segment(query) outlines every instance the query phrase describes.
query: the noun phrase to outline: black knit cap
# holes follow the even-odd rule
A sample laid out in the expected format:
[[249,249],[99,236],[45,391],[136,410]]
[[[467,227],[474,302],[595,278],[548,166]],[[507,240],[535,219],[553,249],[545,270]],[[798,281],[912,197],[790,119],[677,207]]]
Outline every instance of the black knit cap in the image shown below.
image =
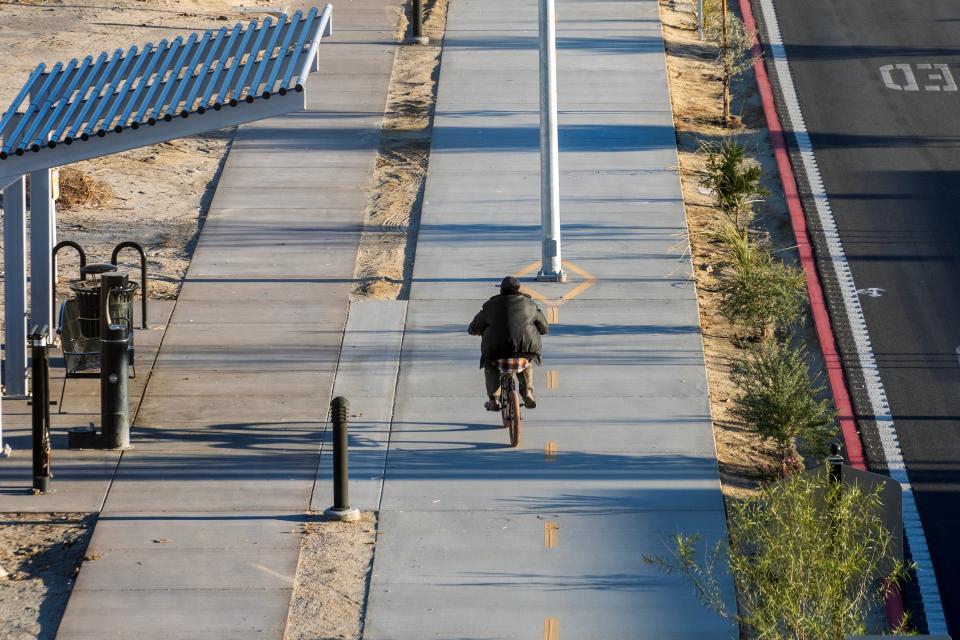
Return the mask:
[[501,290],[501,293],[518,293],[521,287],[521,284],[518,279],[512,276],[507,276],[502,281],[500,286]]

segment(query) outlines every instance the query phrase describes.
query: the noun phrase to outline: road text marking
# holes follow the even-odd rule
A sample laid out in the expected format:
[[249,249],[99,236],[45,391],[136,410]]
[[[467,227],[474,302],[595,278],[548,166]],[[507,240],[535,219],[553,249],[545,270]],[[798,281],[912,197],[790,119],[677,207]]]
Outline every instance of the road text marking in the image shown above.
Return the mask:
[[544,624],[544,640],[559,640],[559,624],[557,618],[546,618]]
[[557,371],[553,370],[549,370],[546,372],[547,380],[547,389],[557,389],[559,386],[559,375]]
[[557,547],[558,541],[558,534],[559,526],[556,522],[550,521],[544,521],[544,546],[551,549]]
[[[524,285],[520,290],[535,299],[555,308],[578,296],[591,287],[597,282],[597,278],[585,270],[570,262],[563,259],[562,264],[566,269],[579,277],[582,280],[567,293],[561,294],[560,298],[556,299],[549,298],[535,288]],[[517,278],[521,278],[534,272],[541,266],[541,262],[533,262],[512,275]]]
[[[547,462],[554,462],[557,458],[558,448],[556,442],[546,442],[544,449],[544,457]],[[958,352],[960,352],[960,347],[958,347]]]
[[[895,91],[914,92],[924,91],[931,92],[958,92],[958,86],[947,64],[939,63],[920,63],[913,65],[906,63],[882,65],[879,69],[884,84],[887,88]],[[921,80],[934,82],[934,84],[926,84],[920,85],[917,79],[917,75],[914,71],[913,66],[920,72]]]

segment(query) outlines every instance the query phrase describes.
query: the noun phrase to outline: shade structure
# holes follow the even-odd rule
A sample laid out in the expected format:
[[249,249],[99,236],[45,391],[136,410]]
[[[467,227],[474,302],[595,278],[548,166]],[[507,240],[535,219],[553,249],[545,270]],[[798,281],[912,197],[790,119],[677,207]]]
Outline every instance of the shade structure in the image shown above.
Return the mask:
[[317,62],[321,38],[332,34],[332,7],[328,4],[322,12],[316,7],[281,16],[189,35],[114,51],[50,65],[39,64],[0,119],[0,190],[22,174],[303,109],[305,105],[304,89],[311,66]]
[[[189,35],[100,54],[37,67],[0,118],[0,189],[3,193],[4,281],[4,395],[23,398],[27,389],[26,324],[53,327],[55,318],[51,302],[54,267],[50,253],[56,242],[56,208],[53,200],[50,168],[305,109],[305,87],[312,65],[319,69],[320,38],[332,35],[332,6],[326,5],[322,12],[318,8]],[[30,174],[29,252],[27,248],[26,176]],[[30,257],[28,310],[26,256]]]

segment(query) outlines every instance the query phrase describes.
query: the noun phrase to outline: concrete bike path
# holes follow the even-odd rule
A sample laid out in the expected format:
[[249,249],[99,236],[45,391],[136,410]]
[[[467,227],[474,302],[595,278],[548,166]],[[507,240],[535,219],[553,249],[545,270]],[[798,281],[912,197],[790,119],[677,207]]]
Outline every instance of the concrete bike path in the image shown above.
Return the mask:
[[322,71],[310,79],[307,111],[241,127],[231,151],[133,429],[133,449],[124,453],[106,500],[82,569],[57,636],[61,639],[96,638],[282,638],[297,564],[304,512],[308,509],[343,331],[358,243],[394,55],[398,0],[340,3],[335,10],[335,37],[321,46]]
[[[664,576],[642,562],[642,553],[667,555],[669,539],[678,531],[700,532],[708,544],[727,535],[712,433],[700,329],[691,269],[657,4],[652,0],[558,0],[563,250],[571,280],[567,285],[533,283],[540,247],[536,3],[507,0],[458,0],[450,5],[432,150],[382,492],[380,526],[365,627],[365,640],[572,638],[732,638],[737,630],[700,606],[683,578]],[[543,298],[553,324],[535,380],[541,407],[524,413],[521,447],[510,449],[497,415],[484,412],[478,340],[466,334],[466,325],[503,275],[521,273],[526,286]],[[732,585],[725,580],[723,597],[733,603]]]

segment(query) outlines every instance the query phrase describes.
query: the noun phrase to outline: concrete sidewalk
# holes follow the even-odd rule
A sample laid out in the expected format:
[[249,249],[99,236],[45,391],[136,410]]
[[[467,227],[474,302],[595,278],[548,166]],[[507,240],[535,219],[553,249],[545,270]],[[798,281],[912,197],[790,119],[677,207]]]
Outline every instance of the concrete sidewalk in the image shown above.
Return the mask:
[[[653,1],[559,0],[558,13],[563,246],[570,284],[538,284],[531,279],[540,260],[536,3],[507,0],[456,0],[449,14],[429,172],[382,493],[380,527],[364,636],[368,640],[564,638],[731,638],[737,629],[700,606],[683,578],[664,576],[642,562],[642,554],[668,555],[670,538],[678,531],[701,533],[708,544],[727,536],[712,432],[697,307],[691,271],[657,3]],[[478,339],[466,335],[466,325],[505,274],[519,274],[545,307],[554,327],[545,340],[544,366],[535,373],[540,409],[525,412],[521,448],[509,449],[497,415],[484,412]],[[724,595],[733,604],[732,585],[726,581]]]
[[369,0],[336,5],[334,38],[321,45],[321,71],[310,79],[307,111],[242,127],[232,148],[136,420],[132,438],[134,448],[124,453],[104,504],[85,562],[58,633],[59,639],[99,638],[283,638],[305,513],[309,506],[346,317],[358,244],[394,56],[398,0]]

